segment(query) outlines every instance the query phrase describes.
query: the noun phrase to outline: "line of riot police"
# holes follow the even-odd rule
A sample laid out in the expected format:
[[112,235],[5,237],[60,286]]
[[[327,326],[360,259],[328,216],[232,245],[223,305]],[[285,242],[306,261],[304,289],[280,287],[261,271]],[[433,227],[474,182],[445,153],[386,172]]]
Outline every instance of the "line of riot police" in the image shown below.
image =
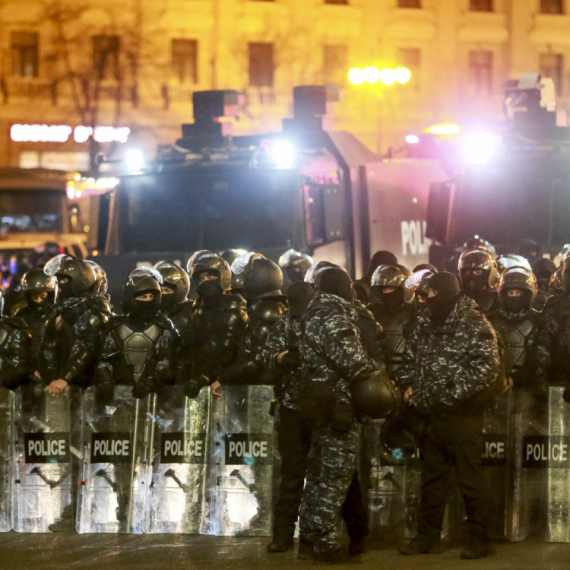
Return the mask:
[[[408,270],[390,252],[377,252],[365,277],[354,284],[344,269],[326,261],[314,264],[308,256],[289,250],[277,264],[256,253],[234,256],[231,267],[223,257],[210,251],[197,251],[188,261],[187,272],[167,261],[134,270],[124,287],[121,315],[114,313],[107,295],[105,272],[96,264],[61,255],[23,275],[22,285],[26,306],[0,322],[0,377],[3,387],[18,393],[14,417],[48,418],[43,397],[68,394],[70,426],[82,424],[86,410],[82,395],[90,387],[94,410],[109,410],[124,386],[135,400],[146,401],[154,393],[167,408],[168,394],[177,390],[186,398],[197,399],[208,385],[214,398],[221,399],[230,386],[274,386],[273,414],[277,412],[281,475],[268,552],[281,552],[292,548],[295,525],[300,512],[299,557],[330,563],[342,562],[362,552],[371,527],[367,512],[372,500],[371,454],[381,455],[383,465],[402,465],[421,443],[435,415],[455,419],[453,404],[444,409],[421,400],[422,351],[419,339],[424,328],[452,343],[450,354],[436,365],[453,371],[453,345],[459,321],[466,318],[475,344],[486,345],[481,361],[488,370],[475,392],[494,395],[475,406],[482,415],[501,392],[522,390],[538,402],[548,397],[548,385],[566,385],[569,360],[567,258],[558,271],[546,260],[537,260],[534,275],[525,259],[515,256],[496,257],[482,246],[464,251],[459,261],[459,288],[448,275],[432,281],[438,270],[427,265]],[[53,531],[79,527],[75,520],[84,473],[80,471],[82,434],[70,437],[70,477],[70,501],[48,528]],[[467,502],[467,519],[475,517],[465,558],[477,558],[488,554],[489,518]],[[407,554],[437,551],[442,524],[439,514],[428,526],[419,506],[419,534],[405,550]],[[118,491],[114,514],[121,530],[132,528],[132,514],[127,513],[135,491]],[[341,515],[346,523],[351,545],[346,553],[339,545],[338,526]],[[129,476],[116,467],[111,487],[120,490]],[[372,433],[374,452],[358,456]],[[443,466],[439,481],[447,490],[449,465]],[[425,488],[431,477],[424,464],[422,479]],[[289,284],[283,295],[283,272]],[[488,332],[488,318],[497,334]],[[108,471],[97,476],[108,481]],[[448,320],[460,312],[460,320]]]

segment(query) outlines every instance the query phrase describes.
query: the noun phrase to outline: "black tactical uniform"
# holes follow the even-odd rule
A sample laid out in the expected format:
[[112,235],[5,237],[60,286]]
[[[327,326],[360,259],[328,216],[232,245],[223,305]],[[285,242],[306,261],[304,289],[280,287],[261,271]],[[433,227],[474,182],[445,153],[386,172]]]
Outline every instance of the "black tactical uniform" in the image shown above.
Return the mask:
[[538,284],[538,291],[533,306],[536,310],[541,311],[550,297],[555,292],[551,285],[551,280],[552,276],[556,270],[556,266],[552,260],[545,258],[540,258],[533,266],[533,273],[535,274]]
[[[538,388],[531,361],[538,315],[532,308],[533,301],[537,291],[537,283],[534,274],[521,267],[514,267],[502,273],[498,289],[501,309],[490,318],[491,323],[502,340],[505,350],[503,360],[505,368],[505,374],[513,379],[515,388],[526,387]],[[509,296],[508,292],[513,289],[522,291],[524,295],[516,297]]]
[[[170,380],[174,375],[173,371],[177,334],[170,320],[160,313],[161,290],[158,282],[152,275],[140,272],[131,274],[124,288],[123,295],[123,308],[125,315],[113,317],[106,328],[101,355],[97,364],[95,382],[96,396],[99,406],[111,403],[116,385],[133,386],[132,394],[136,398],[144,398]],[[115,480],[118,500],[117,519],[124,529],[128,522],[128,513],[127,509],[131,499],[131,488],[130,484],[131,468],[129,464],[116,464],[115,469]],[[144,301],[137,298],[146,294],[152,294],[152,300]],[[106,428],[113,432],[118,429],[111,418],[111,424]]]
[[570,389],[569,385],[570,375],[570,251],[565,254],[560,273],[560,289],[549,298],[539,318],[535,349],[536,374],[541,384],[548,383],[552,385],[567,386],[564,396],[566,401],[570,401]]
[[[479,248],[480,249],[469,249],[463,252],[460,257],[458,266],[460,277],[461,291],[476,302],[483,314],[488,317],[492,316],[500,307],[498,296],[496,290],[499,280],[497,265],[495,258],[488,250]],[[480,276],[475,274],[480,272]]]
[[[166,261],[160,261],[153,267],[159,272],[163,279],[162,288],[163,291],[161,303],[161,310],[162,314],[170,319],[180,334],[183,335],[189,324],[190,318],[192,311],[192,303],[188,301],[188,296],[190,289],[190,281],[188,273],[173,263]],[[165,287],[173,291],[171,294],[164,294]]]
[[311,543],[316,562],[341,562],[346,559],[338,544],[337,530],[342,507],[356,470],[356,449],[358,445],[358,431],[353,409],[350,385],[357,379],[375,370],[376,366],[367,354],[360,340],[360,333],[350,318],[353,308],[354,292],[350,278],[344,271],[332,268],[324,270],[319,277],[318,293],[302,324],[300,348],[304,371],[299,403],[302,417],[313,424],[313,430],[307,470],[307,480],[302,502],[300,518],[300,533],[302,542]]
[[[29,372],[29,353],[30,343],[29,330],[24,320],[18,317],[0,317],[0,385],[9,389],[16,389],[25,379],[26,373]],[[3,295],[0,290],[0,315],[2,315],[3,307]]]
[[[178,381],[186,385],[186,392],[189,397],[196,397],[202,387],[218,381],[222,372],[236,360],[241,340],[247,323],[246,304],[242,296],[231,293],[231,272],[227,263],[215,253],[203,254],[191,268],[192,287],[198,294],[184,340],[182,352],[178,368]],[[214,279],[201,281],[201,274],[210,275]]]
[[[369,308],[382,329],[381,336],[381,350],[386,362],[387,371],[393,375],[401,363],[406,344],[406,340],[414,320],[414,308],[411,302],[413,293],[405,287],[405,282],[411,275],[410,269],[400,265],[382,265],[376,269],[371,281],[371,297],[372,301]],[[388,289],[395,289],[387,294]]]
[[[57,352],[55,332],[56,328],[58,287],[56,278],[45,273],[42,267],[38,267],[27,272],[22,278],[22,288],[27,306],[19,310],[17,316],[25,321],[31,336],[29,362],[30,382],[39,383],[45,386],[57,378]],[[45,299],[39,302],[33,300],[45,294]]]
[[488,554],[486,493],[481,465],[483,442],[483,413],[500,376],[500,365],[496,334],[487,320],[469,299],[460,296],[456,278],[450,273],[439,273],[430,278],[430,289],[438,293],[434,296],[428,297],[427,310],[418,316],[407,342],[403,365],[398,371],[398,378],[403,390],[410,388],[409,403],[426,421],[420,441],[420,456],[422,460],[422,498],[417,537],[400,551],[406,554],[418,554],[435,551],[439,542],[450,485],[451,470],[455,469],[457,478],[465,503],[470,541],[469,547],[461,555],[465,558],[479,558]]
[[382,265],[397,265],[398,263],[397,257],[392,253],[388,251],[378,251],[373,255],[366,273],[362,278],[355,281],[354,286],[358,300],[365,304],[371,303],[370,292],[371,282],[374,272]]

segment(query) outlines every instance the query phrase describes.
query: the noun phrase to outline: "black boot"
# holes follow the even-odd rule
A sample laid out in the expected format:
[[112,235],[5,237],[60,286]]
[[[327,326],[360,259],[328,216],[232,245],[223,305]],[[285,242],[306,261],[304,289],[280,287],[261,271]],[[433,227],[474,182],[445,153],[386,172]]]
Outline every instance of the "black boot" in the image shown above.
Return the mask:
[[292,537],[287,537],[275,535],[272,541],[267,547],[267,553],[276,553],[285,552],[292,548],[294,543]]
[[367,530],[359,535],[351,536],[348,551],[351,556],[356,556],[365,552],[365,541],[370,532],[371,531]]
[[409,555],[432,554],[441,554],[444,550],[439,538],[434,539],[427,537],[418,535],[406,545],[398,549],[401,554]]
[[303,560],[309,560],[313,558],[313,547],[312,543],[302,539],[300,539],[298,548],[297,557]]
[[471,560],[474,559],[478,559],[486,557],[490,554],[489,544],[488,540],[480,538],[471,537],[468,542],[467,546],[461,553],[461,559]]
[[313,562],[318,565],[326,565],[341,564],[354,563],[354,560],[351,556],[348,551],[342,548],[339,548],[331,551],[327,551],[323,553],[313,553]]

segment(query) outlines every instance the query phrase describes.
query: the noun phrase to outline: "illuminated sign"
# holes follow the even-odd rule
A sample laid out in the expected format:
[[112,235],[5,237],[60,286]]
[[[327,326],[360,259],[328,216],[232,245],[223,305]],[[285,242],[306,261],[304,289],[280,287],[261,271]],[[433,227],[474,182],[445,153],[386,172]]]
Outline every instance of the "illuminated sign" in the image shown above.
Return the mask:
[[86,126],[78,126],[74,128],[68,125],[15,124],[11,126],[10,133],[11,140],[17,142],[48,142],[63,143],[68,141],[72,135],[75,142],[80,143],[86,143],[92,135],[96,142],[101,143],[117,142],[122,143],[126,143],[131,131],[129,127],[98,126],[94,128]]

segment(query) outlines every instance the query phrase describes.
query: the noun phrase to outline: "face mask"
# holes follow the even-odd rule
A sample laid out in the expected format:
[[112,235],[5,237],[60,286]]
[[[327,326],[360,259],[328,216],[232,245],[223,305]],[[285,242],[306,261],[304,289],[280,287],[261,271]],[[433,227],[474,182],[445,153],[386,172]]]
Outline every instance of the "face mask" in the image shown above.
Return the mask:
[[394,292],[388,293],[381,293],[379,297],[380,302],[389,310],[395,310],[401,307],[404,301],[404,292],[402,288],[398,287]]
[[461,288],[467,295],[472,296],[476,295],[488,289],[488,284],[489,276],[487,271],[484,271],[482,275],[474,275],[471,271],[461,270]]
[[151,320],[157,314],[159,306],[159,301],[156,296],[152,301],[140,301],[135,299],[135,311],[131,316],[137,320],[144,322]]
[[450,298],[446,298],[440,294],[427,298],[426,303],[433,320],[439,323],[445,321],[457,303],[457,297]]
[[59,284],[60,298],[63,300],[69,299],[73,297],[74,297],[73,290],[73,285],[71,280],[70,280],[65,283],[61,284]]
[[501,297],[501,303],[504,310],[508,313],[517,313],[529,309],[529,301],[526,295],[518,297]]
[[548,291],[550,288],[550,280],[549,278],[547,279],[539,279],[537,282],[539,291]]
[[161,308],[168,312],[173,309],[176,305],[175,294],[163,294],[161,300]]
[[202,297],[207,301],[213,302],[219,300],[223,295],[223,291],[219,279],[215,279],[213,280],[203,281],[198,287],[198,295]]

